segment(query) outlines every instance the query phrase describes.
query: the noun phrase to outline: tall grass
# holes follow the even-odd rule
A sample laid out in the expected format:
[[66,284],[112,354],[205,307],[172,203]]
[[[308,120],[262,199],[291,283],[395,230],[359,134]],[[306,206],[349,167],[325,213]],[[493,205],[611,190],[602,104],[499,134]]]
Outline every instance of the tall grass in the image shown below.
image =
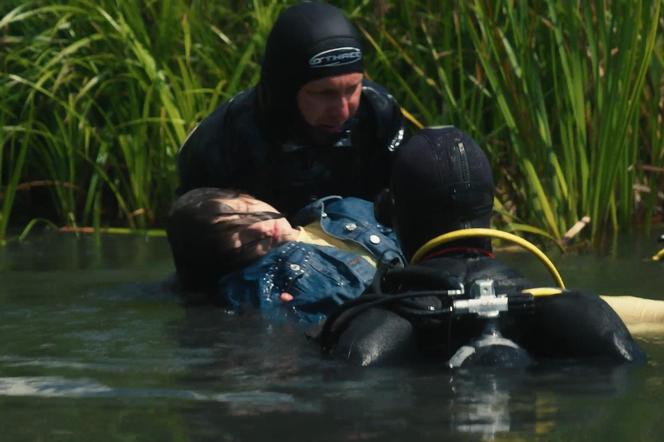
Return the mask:
[[[582,2],[486,0],[375,1],[347,0],[334,2],[346,10],[366,38],[368,74],[392,92],[416,122],[428,125],[454,124],[470,132],[490,154],[498,181],[500,216],[508,229],[532,233],[556,240],[582,215],[592,216],[592,239],[632,224],[637,216],[648,222],[659,215],[658,191],[662,188],[664,174],[654,171],[664,166],[664,143],[662,139],[664,52],[659,1],[633,0],[626,9],[623,2],[604,0]],[[139,230],[160,224],[177,187],[175,160],[177,149],[193,126],[225,99],[256,82],[265,38],[280,9],[293,1],[254,0],[250,2],[169,0],[138,2],[106,0],[6,1],[0,7],[0,241],[6,237],[13,210],[32,213],[23,195],[39,187],[51,197],[46,212],[60,226],[125,226]]]
[[640,113],[638,140],[641,144],[641,148],[637,157],[637,166],[635,171],[638,188],[637,197],[642,199],[640,215],[648,227],[654,218],[657,210],[661,205],[664,198],[664,94],[664,35],[658,34],[652,62],[649,67]]
[[0,21],[3,32],[2,79],[2,137],[0,144],[4,175],[0,179],[0,190],[3,194],[3,209],[0,221],[0,238],[4,238],[17,191],[35,181],[47,185],[52,198],[51,214],[58,224],[70,226],[98,224],[102,221],[142,228],[154,225],[168,208],[176,186],[175,155],[189,130],[219,102],[255,81],[262,44],[276,13],[274,2],[254,1],[251,13],[239,14],[231,11],[234,5],[176,0],[153,2],[128,2],[75,0],[57,3],[41,1],[24,4],[18,1],[16,8],[5,11]]
[[[370,41],[379,54],[378,60],[388,81],[406,91],[401,97],[403,103],[427,124],[456,124],[472,133],[488,151],[496,168],[504,216],[510,229],[534,233],[557,240],[582,216],[589,215],[592,220],[591,237],[595,239],[634,222],[634,183],[639,175],[638,162],[661,163],[661,137],[648,143],[654,147],[652,154],[643,149],[643,130],[654,136],[662,125],[645,105],[654,106],[660,91],[650,101],[643,95],[645,79],[661,84],[661,71],[657,71],[659,53],[652,59],[656,41],[661,38],[661,2],[632,1],[629,8],[616,1],[563,2],[555,0],[527,2],[475,0],[469,1],[406,2],[414,18],[401,26],[377,26],[366,33],[375,35]],[[652,219],[659,203],[654,191],[644,201],[644,214]]]
[[588,1],[575,8],[563,8],[560,3],[547,2],[547,10],[539,14],[522,2],[504,3],[502,11],[496,11],[491,2],[477,1],[468,9],[478,18],[469,28],[498,104],[500,114],[507,125],[520,179],[516,192],[524,191],[525,201],[530,203],[527,209],[543,220],[547,231],[557,238],[582,215],[591,215],[594,236],[606,227],[614,228],[629,222],[632,209],[631,172],[639,140],[631,134],[637,130],[636,119],[642,88],[652,52],[658,23],[652,17],[659,17],[660,3],[633,1],[626,10],[620,2]]

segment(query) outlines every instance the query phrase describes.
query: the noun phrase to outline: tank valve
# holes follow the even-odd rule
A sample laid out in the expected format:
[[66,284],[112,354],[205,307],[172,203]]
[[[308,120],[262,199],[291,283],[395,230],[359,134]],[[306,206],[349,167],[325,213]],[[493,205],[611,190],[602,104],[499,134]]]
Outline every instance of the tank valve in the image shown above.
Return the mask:
[[476,314],[481,317],[490,318],[495,318],[502,312],[508,310],[508,299],[507,295],[495,295],[494,280],[484,279],[486,280],[476,280],[470,290],[471,299],[454,300],[453,305],[453,310],[458,313],[471,313]]

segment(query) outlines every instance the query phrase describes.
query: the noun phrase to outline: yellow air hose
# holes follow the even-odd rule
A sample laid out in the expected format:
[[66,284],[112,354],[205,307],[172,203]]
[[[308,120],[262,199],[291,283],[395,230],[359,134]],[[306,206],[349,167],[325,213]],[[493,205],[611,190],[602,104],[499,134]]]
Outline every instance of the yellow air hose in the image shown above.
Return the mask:
[[654,261],[658,261],[664,257],[664,249],[662,249],[652,257],[653,262]]
[[[565,285],[557,269],[548,257],[532,243],[513,234],[497,230],[485,228],[473,228],[453,231],[438,236],[432,239],[419,248],[412,258],[411,263],[416,264],[428,253],[439,246],[450,242],[456,240],[474,237],[485,237],[496,238],[506,240],[518,245],[534,255],[544,264],[559,288],[564,289]],[[537,293],[540,289],[531,289],[534,296],[540,296],[556,294],[560,291],[554,293],[549,289],[545,292]]]

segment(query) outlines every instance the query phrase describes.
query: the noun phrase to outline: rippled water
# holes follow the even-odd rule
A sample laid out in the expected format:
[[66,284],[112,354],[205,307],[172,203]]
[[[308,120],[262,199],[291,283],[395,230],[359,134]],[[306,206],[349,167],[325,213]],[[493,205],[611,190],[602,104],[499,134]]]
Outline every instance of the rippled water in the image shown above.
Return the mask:
[[[570,364],[521,372],[495,371],[452,374],[435,368],[353,368],[321,358],[317,348],[305,339],[301,330],[285,325],[270,325],[251,315],[238,317],[213,308],[183,309],[165,282],[172,269],[166,240],[125,237],[104,237],[99,245],[91,238],[44,236],[0,249],[0,441],[252,441],[277,440],[365,441],[442,440],[660,440],[664,425],[664,335],[638,337],[650,358],[647,366],[593,367]],[[602,294],[626,294],[664,299],[664,265],[646,260],[658,247],[651,238],[622,238],[612,256],[552,256],[569,286],[593,289]],[[535,279],[549,278],[539,263],[522,254],[505,257]]]

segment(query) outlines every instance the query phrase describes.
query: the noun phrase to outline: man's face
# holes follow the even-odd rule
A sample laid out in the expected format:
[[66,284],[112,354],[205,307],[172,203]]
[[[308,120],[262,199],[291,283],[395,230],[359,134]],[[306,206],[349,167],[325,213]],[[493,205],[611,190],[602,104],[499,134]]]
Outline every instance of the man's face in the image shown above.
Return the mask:
[[310,81],[302,86],[297,94],[297,106],[305,122],[315,128],[332,134],[341,132],[344,123],[356,113],[360,102],[363,74],[359,73],[349,73]]

